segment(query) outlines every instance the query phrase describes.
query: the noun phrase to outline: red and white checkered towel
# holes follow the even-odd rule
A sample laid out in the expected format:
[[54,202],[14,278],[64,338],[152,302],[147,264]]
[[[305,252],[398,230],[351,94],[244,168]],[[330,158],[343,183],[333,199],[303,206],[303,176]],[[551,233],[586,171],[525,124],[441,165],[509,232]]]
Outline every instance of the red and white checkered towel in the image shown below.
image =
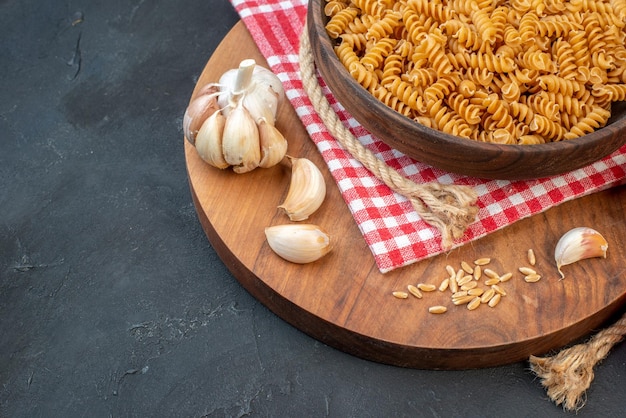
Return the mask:
[[[234,6],[272,70],[282,81],[287,95],[325,161],[375,258],[378,268],[384,273],[443,252],[440,233],[421,219],[407,199],[395,193],[377,179],[346,151],[337,142],[328,132],[303,89],[299,71],[298,55],[300,35],[306,23],[307,0],[230,0]],[[336,112],[360,142],[397,171],[417,183],[436,181],[445,184],[469,185],[477,191],[479,212],[477,219],[468,229],[463,239],[457,242],[457,246],[475,240],[524,218],[537,214],[564,202],[605,189],[626,183],[626,146],[604,159],[587,167],[560,176],[528,181],[485,180],[449,173],[418,162],[389,147],[366,131],[336,100],[320,78],[326,96]]]

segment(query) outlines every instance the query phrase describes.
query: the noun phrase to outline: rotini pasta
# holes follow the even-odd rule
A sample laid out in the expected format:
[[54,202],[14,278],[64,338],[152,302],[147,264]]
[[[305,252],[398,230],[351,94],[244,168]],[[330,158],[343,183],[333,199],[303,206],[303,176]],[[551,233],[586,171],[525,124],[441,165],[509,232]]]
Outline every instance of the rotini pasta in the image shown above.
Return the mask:
[[448,106],[452,109],[464,119],[468,124],[473,125],[479,125],[483,111],[479,105],[471,104],[469,100],[460,93],[454,92],[448,96],[447,100]]
[[360,84],[366,89],[372,92],[376,90],[380,85],[377,76],[374,72],[369,71],[360,63],[357,63],[351,67],[349,71],[351,76]]
[[326,16],[331,17],[338,13],[340,11],[348,7],[348,1],[340,0],[331,0],[326,3],[326,4],[324,8],[324,12]]
[[599,106],[594,106],[585,116],[581,118],[571,127],[570,131],[564,134],[565,139],[569,139],[581,136],[605,125],[610,115],[610,111]]
[[395,78],[394,80],[387,84],[382,86],[386,88],[396,97],[405,104],[412,109],[419,111],[423,109],[421,105],[421,94],[420,90],[407,82],[403,81],[399,78]]
[[462,137],[469,138],[473,130],[462,118],[451,109],[443,103],[443,100],[432,102],[427,106],[434,126],[441,131],[446,132]]
[[384,86],[393,82],[396,78],[400,78],[401,75],[404,71],[404,64],[402,56],[398,54],[394,53],[387,56],[384,61],[383,70],[381,78],[381,84]]
[[328,0],[323,8],[328,20],[326,27],[329,37],[335,41],[335,53],[350,75],[377,99],[394,110],[427,126],[458,136],[486,142],[529,145],[575,138],[599,129],[608,122],[612,101],[626,101],[626,0]]
[[372,16],[381,17],[388,6],[384,1],[374,0],[352,0],[352,3],[366,14],[368,14]]
[[394,33],[394,29],[400,25],[401,15],[399,12],[395,12],[391,11],[393,12],[386,13],[383,18],[372,25],[368,30],[366,36],[367,39],[372,39],[379,40],[388,36]]
[[372,46],[367,49],[364,55],[360,60],[363,66],[372,72],[381,66],[385,58],[392,52],[398,41],[391,38],[382,38],[374,43]]
[[576,79],[577,72],[576,59],[571,44],[559,37],[553,44],[552,49],[552,54],[556,61],[559,76],[567,80],[571,80]]
[[332,39],[336,39],[345,31],[349,24],[355,20],[359,13],[359,9],[352,7],[347,8],[343,9],[334,14],[325,27],[328,34]]
[[393,109],[399,113],[410,118],[412,109],[404,103],[396,96],[380,85],[379,87],[372,91],[373,96],[383,103],[387,106]]
[[409,72],[405,74],[401,77],[410,82],[416,87],[420,87],[431,85],[437,80],[437,74],[435,70],[431,68],[414,68]]

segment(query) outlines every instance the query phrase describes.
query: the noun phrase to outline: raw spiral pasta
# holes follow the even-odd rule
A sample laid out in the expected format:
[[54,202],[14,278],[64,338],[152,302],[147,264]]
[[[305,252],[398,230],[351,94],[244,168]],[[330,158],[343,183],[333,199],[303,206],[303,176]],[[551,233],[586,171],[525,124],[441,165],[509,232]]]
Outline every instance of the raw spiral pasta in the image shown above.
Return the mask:
[[610,117],[612,102],[626,101],[626,0],[327,0],[324,9],[327,18],[326,31],[335,44],[335,54],[354,79],[385,105],[418,122],[444,132],[474,140],[506,144],[531,145],[580,137],[604,126]]

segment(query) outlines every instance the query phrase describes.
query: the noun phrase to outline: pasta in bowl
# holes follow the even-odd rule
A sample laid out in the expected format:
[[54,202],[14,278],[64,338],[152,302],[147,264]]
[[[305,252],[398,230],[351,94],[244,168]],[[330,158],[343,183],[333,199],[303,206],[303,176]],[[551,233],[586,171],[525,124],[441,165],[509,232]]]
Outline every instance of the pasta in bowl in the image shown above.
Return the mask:
[[532,2],[528,0],[468,1],[450,0],[309,0],[308,31],[316,66],[335,97],[355,119],[380,140],[418,161],[452,172],[483,178],[524,179],[556,175],[582,167],[609,155],[626,143],[624,101],[626,97],[626,55],[625,38],[626,2],[594,3],[578,0],[566,3]]

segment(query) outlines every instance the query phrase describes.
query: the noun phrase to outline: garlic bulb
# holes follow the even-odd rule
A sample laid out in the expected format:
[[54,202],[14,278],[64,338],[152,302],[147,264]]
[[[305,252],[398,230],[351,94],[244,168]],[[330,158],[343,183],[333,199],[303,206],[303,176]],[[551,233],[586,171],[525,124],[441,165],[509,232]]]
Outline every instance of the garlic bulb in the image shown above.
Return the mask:
[[271,249],[281,257],[290,262],[301,264],[309,263],[319,259],[331,251],[331,244],[329,235],[316,225],[308,224],[285,224],[265,228],[266,239]]
[[599,257],[606,258],[606,254],[608,249],[608,243],[604,237],[597,231],[591,228],[585,227],[577,227],[565,233],[558,242],[555,249],[555,259],[557,267],[562,279],[565,277],[561,269],[562,266],[568,265],[584,259]]
[[246,59],[241,62],[238,68],[226,71],[220,78],[218,83],[211,83],[201,89],[195,99],[190,102],[183,119],[183,129],[185,136],[196,148],[200,157],[209,164],[221,169],[233,166],[233,170],[238,173],[244,173],[259,167],[267,168],[276,165],[285,157],[287,149],[287,141],[275,126],[276,115],[279,105],[284,99],[284,91],[281,83],[277,76],[267,69],[256,65],[254,59]]
[[278,207],[284,210],[292,221],[301,221],[306,219],[320,207],[324,200],[326,195],[326,186],[324,178],[318,167],[311,161],[305,158],[291,158],[292,170],[290,185],[289,190],[284,202]]

